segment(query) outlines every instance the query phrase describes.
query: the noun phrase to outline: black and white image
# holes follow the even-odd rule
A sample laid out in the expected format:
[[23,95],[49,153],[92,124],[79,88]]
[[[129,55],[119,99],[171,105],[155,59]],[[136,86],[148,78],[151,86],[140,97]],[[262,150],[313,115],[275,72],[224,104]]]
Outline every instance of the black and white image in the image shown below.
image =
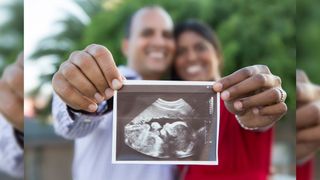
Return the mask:
[[123,87],[119,91],[115,92],[114,98],[113,131],[113,163],[126,164],[195,164],[218,165],[218,155],[219,113],[219,94],[213,92],[212,89],[213,82],[172,81],[125,81]]

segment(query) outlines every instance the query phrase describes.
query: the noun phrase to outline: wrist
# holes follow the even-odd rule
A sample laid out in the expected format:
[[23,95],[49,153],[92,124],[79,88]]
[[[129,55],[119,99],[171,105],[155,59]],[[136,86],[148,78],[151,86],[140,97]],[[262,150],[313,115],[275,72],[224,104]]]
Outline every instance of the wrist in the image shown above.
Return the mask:
[[105,101],[104,101],[99,104],[98,103],[98,108],[96,112],[93,112],[93,113],[82,110],[76,110],[72,108],[69,106],[67,106],[67,110],[69,114],[71,117],[84,115],[91,116],[100,116],[105,114],[109,112],[113,109],[113,98],[110,99]]

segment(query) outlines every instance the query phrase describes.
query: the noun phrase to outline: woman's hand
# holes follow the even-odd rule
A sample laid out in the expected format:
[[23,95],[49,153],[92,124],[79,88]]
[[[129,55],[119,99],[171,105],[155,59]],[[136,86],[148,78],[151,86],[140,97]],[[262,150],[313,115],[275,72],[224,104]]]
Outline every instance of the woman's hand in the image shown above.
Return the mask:
[[287,113],[287,106],[284,102],[287,96],[286,92],[282,89],[280,77],[273,75],[267,66],[263,65],[255,65],[253,66],[245,67],[217,81],[213,86],[213,90],[217,92],[221,92],[221,97],[224,101],[227,108],[230,112],[236,115],[240,124],[244,127],[249,129],[262,130],[268,129],[270,127],[284,115]]
[[296,149],[296,157],[298,161],[308,159],[314,155],[316,151],[318,151],[320,147],[320,87],[317,85],[311,83],[308,78],[306,74],[302,71],[297,71],[297,99],[296,122],[296,130],[297,134],[296,139],[297,144]]

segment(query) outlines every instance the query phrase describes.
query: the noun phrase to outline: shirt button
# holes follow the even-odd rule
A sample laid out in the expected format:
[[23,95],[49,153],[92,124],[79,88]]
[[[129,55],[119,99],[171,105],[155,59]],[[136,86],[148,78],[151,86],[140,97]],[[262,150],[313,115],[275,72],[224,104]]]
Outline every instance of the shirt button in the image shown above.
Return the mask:
[[87,123],[91,123],[91,119],[84,119],[83,123],[84,122]]

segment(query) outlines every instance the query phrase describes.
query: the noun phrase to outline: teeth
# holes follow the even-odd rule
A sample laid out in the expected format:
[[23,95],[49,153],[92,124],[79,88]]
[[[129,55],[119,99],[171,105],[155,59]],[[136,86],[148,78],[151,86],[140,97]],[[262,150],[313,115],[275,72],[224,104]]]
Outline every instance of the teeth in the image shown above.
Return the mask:
[[195,74],[201,71],[202,69],[203,68],[199,65],[191,65],[193,66],[189,66],[187,69],[187,73],[191,74]]
[[160,52],[150,52],[149,55],[151,58],[156,59],[163,59],[164,57],[164,53]]

